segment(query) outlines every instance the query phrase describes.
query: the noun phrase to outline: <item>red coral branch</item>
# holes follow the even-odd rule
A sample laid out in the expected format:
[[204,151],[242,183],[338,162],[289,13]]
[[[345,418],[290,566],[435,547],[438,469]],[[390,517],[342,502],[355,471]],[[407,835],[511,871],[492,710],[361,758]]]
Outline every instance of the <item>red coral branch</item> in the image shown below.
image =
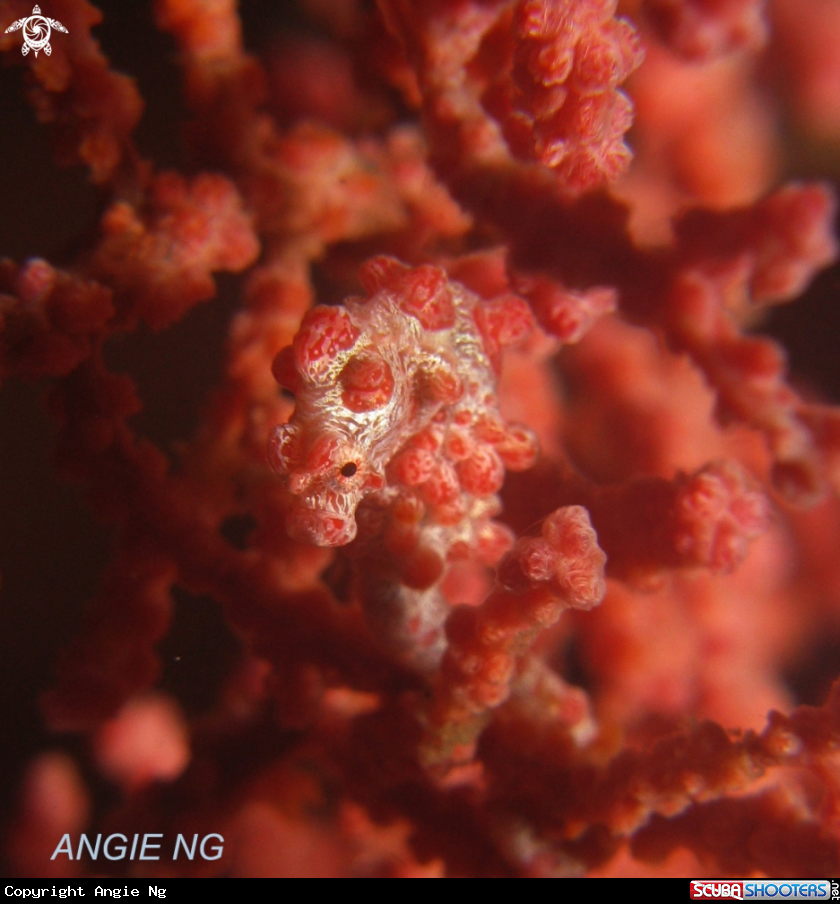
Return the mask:
[[[31,104],[50,126],[61,162],[85,162],[104,212],[88,245],[56,267],[39,258],[0,261],[0,380],[6,395],[20,378],[48,385],[47,407],[56,422],[55,465],[110,531],[111,556],[76,636],[57,659],[55,681],[38,689],[49,732],[73,731],[88,740],[64,755],[41,751],[26,769],[16,816],[7,824],[11,869],[22,876],[99,875],[102,863],[49,859],[63,832],[218,832],[225,839],[219,861],[171,862],[166,869],[184,875],[550,875],[641,873],[833,875],[838,869],[838,688],[824,706],[793,708],[800,683],[789,676],[823,677],[813,638],[831,643],[840,629],[836,548],[840,525],[835,497],[804,516],[792,504],[816,503],[840,488],[840,413],[810,390],[795,388],[783,349],[754,330],[766,308],[790,301],[836,256],[833,192],[823,184],[768,185],[771,168],[740,182],[727,155],[680,145],[681,126],[664,122],[671,87],[695,85],[707,123],[678,118],[725,146],[736,120],[751,149],[775,147],[752,74],[768,26],[761,3],[687,0],[620,7],[641,20],[618,18],[611,0],[381,0],[367,4],[301,4],[308,34],[249,51],[234,3],[159,0],[154,19],[176,41],[189,117],[184,140],[189,175],[141,161],[131,138],[142,107],[129,78],[112,72],[90,30],[99,21],[84,0],[54,0],[49,11],[67,26],[52,54],[18,59],[27,67]],[[194,429],[156,429],[154,384],[178,397],[189,364],[213,356],[215,384],[191,403]],[[187,599],[201,612],[201,630],[215,618],[223,656],[213,649],[204,673],[196,665],[198,641],[177,625]],[[226,341],[223,360],[198,338],[199,306],[216,295],[215,273],[230,277],[225,302],[204,308]],[[5,594],[18,605],[19,565],[0,548]],[[772,45],[808,81],[795,24],[791,40]],[[641,113],[633,139],[642,153],[637,166],[625,141],[637,97]],[[704,64],[687,75],[666,47]],[[201,705],[172,676],[192,671],[192,690],[203,692]],[[117,875],[140,875],[146,864],[113,866]],[[165,341],[176,341],[178,358],[167,362]],[[327,60],[336,85],[311,60]],[[0,46],[14,57],[15,31]]]
[[66,375],[91,355],[97,338],[103,335],[114,313],[110,290],[104,286],[58,271],[44,260],[32,259],[21,268],[6,258],[0,264],[0,383],[12,375],[28,378]]

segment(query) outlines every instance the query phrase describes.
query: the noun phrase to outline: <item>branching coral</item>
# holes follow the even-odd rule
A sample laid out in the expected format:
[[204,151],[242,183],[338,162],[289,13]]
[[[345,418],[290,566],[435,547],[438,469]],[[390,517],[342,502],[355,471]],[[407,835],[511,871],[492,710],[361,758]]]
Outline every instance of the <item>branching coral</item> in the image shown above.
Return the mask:
[[[838,870],[838,690],[821,706],[795,708],[784,674],[818,636],[839,630],[840,411],[791,384],[781,346],[753,329],[766,309],[795,298],[836,255],[832,188],[812,183],[770,184],[774,142],[746,75],[774,23],[760,2],[557,0],[379,0],[378,4],[301,2],[310,29],[283,39],[294,60],[325,60],[347,83],[325,86],[323,70],[248,53],[233,1],[157,0],[154,23],[176,43],[187,110],[187,175],[161,170],[132,138],[142,107],[133,81],[112,71],[91,32],[98,13],[83,0],[53,0],[49,12],[67,26],[49,57],[19,56],[13,33],[0,40],[6,61],[24,67],[36,117],[50,128],[60,162],[84,163],[101,196],[101,217],[87,247],[55,266],[39,258],[0,262],[0,381],[39,381],[56,424],[55,462],[112,532],[113,556],[40,704],[50,732],[79,734],[89,743],[44,751],[29,762],[7,831],[9,864],[18,875],[90,875],[103,864],[51,856],[65,832],[220,833],[225,851],[219,860],[107,863],[116,875],[384,875],[835,874]],[[170,448],[144,432],[140,389],[119,358],[126,337],[144,337],[151,349],[216,297],[218,273],[237,274],[220,386],[204,394],[197,429]],[[237,652],[217,668],[218,690],[201,711],[184,712],[161,676],[161,647],[173,633],[173,613],[189,594],[209,619],[219,606]],[[712,144],[724,145],[736,120],[763,165],[747,179],[727,154],[696,155],[670,120],[668,84],[695,86]],[[801,68],[796,33],[779,44],[786,67]],[[28,12],[18,0],[0,4],[0,26]],[[91,773],[118,789],[119,800],[94,788]],[[185,330],[183,354],[208,354]],[[721,71],[743,76],[721,89]]]

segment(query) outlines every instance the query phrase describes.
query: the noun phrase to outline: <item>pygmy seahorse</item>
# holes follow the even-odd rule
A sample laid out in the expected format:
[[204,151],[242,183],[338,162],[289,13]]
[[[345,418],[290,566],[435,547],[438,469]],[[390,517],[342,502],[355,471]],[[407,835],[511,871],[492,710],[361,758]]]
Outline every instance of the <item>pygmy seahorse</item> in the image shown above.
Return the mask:
[[308,312],[292,344],[280,353],[274,369],[279,381],[294,393],[296,405],[291,421],[272,430],[269,458],[295,498],[288,517],[288,530],[294,538],[322,546],[342,546],[356,537],[356,510],[362,500],[373,493],[388,501],[402,488],[415,488],[427,506],[438,507],[468,502],[460,496],[490,497],[500,488],[505,466],[516,469],[529,466],[536,452],[533,435],[525,427],[504,425],[497,408],[496,381],[500,346],[520,340],[533,326],[526,303],[512,295],[487,302],[448,278],[441,268],[429,265],[409,268],[392,258],[376,257],[364,264],[359,278],[369,297],[348,299],[343,306],[317,306]]

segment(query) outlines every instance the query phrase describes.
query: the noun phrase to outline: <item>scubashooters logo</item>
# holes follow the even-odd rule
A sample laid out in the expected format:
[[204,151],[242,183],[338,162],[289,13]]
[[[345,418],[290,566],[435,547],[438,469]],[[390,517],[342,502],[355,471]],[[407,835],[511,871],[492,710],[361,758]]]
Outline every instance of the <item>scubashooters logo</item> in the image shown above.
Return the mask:
[[21,52],[25,56],[29,53],[30,49],[34,51],[36,57],[41,49],[48,57],[52,51],[49,41],[52,29],[66,33],[70,33],[59,21],[42,16],[40,8],[36,5],[31,16],[17,20],[5,29],[6,33],[14,32],[22,28],[24,44]]
[[785,900],[834,899],[837,895],[837,883],[829,880],[747,879],[729,880],[692,880],[690,887],[690,899],[697,900],[716,898],[723,900]]

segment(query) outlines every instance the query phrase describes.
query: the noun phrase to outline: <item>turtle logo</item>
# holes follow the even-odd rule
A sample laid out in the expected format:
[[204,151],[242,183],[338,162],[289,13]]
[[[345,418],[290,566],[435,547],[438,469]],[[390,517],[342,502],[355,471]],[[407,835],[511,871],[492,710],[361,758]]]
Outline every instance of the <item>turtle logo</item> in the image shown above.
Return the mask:
[[5,30],[7,34],[22,28],[24,44],[22,48],[22,54],[26,56],[31,48],[37,57],[39,50],[43,50],[48,57],[51,53],[51,48],[49,41],[52,29],[65,33],[69,32],[61,23],[56,20],[42,16],[40,8],[36,5],[31,16],[17,20]]

